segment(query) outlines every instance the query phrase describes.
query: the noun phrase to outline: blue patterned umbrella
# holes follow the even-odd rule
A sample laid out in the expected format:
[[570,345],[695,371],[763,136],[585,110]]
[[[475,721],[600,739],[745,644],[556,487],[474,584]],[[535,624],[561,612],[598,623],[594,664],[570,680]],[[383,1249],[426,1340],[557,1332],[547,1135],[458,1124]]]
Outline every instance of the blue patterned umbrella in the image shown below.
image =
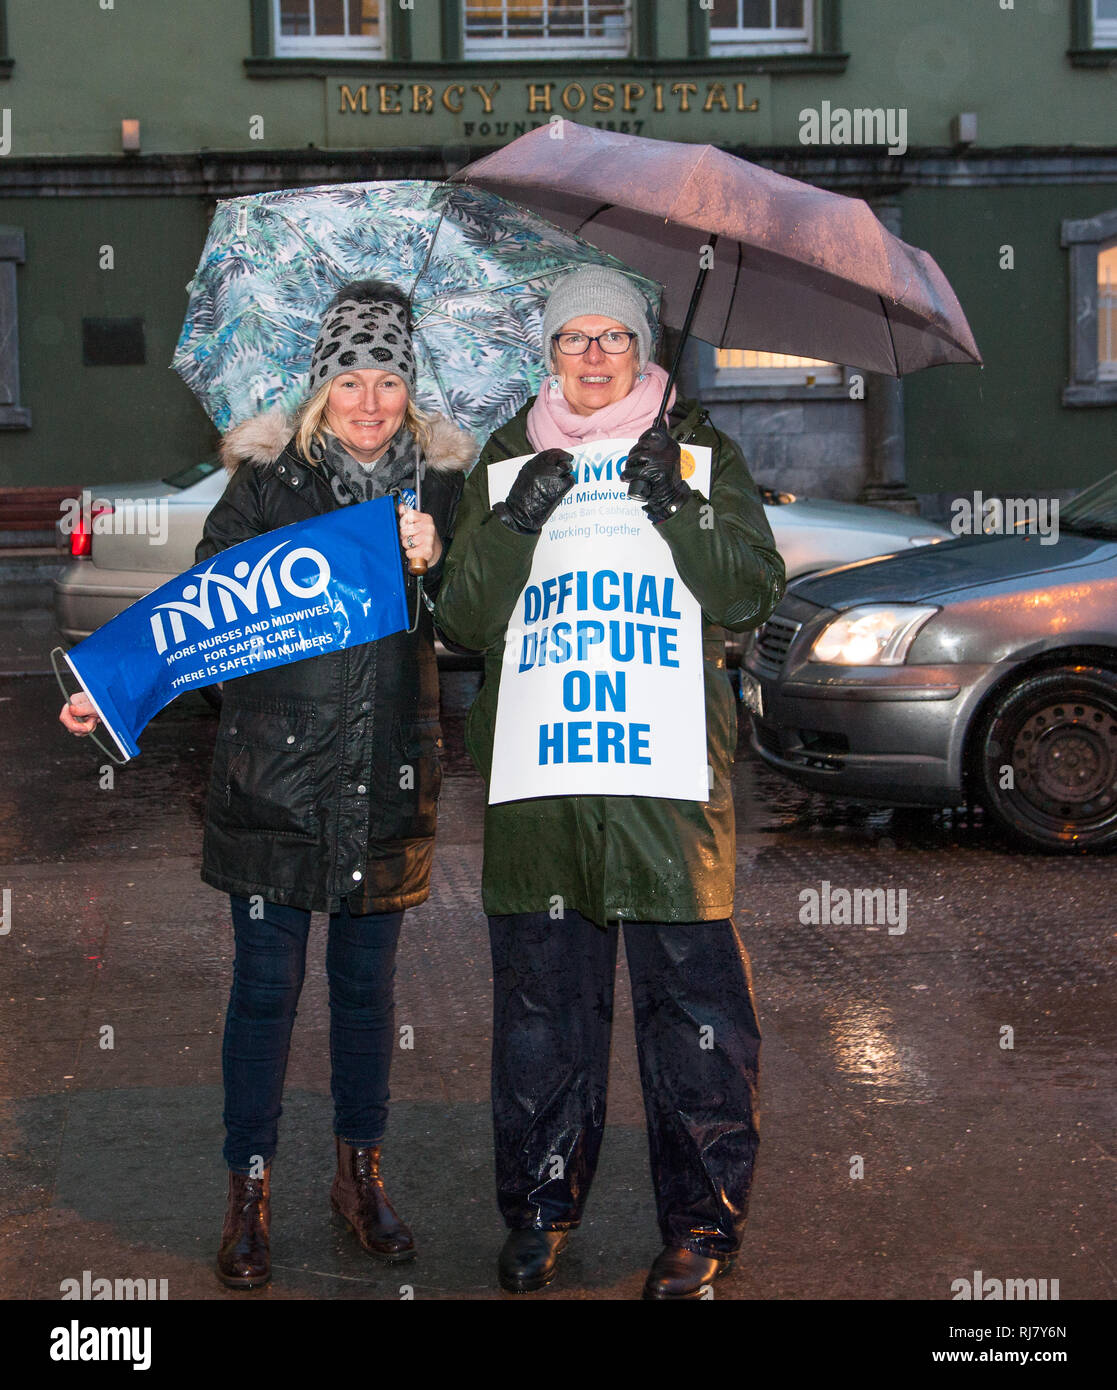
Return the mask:
[[327,305],[341,284],[357,278],[380,278],[396,284],[412,295],[418,375],[418,405],[444,413],[483,440],[536,392],[544,372],[540,354],[542,309],[553,284],[565,271],[588,263],[625,269],[658,306],[660,287],[573,235],[484,190],[418,181],[391,181],[284,190],[220,202],[190,289],[187,314],[172,364],[222,431],[275,406],[293,412],[306,392],[310,354]]

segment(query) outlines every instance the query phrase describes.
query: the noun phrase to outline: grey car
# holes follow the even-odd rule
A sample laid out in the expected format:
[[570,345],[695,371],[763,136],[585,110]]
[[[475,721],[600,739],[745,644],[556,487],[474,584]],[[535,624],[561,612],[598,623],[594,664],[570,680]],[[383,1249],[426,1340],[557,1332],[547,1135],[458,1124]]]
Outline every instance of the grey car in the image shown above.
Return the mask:
[[946,806],[982,802],[1001,826],[1032,848],[1049,851],[1095,850],[1117,844],[1117,472],[1066,505],[1057,535],[972,535],[882,560],[862,562],[796,582],[746,647],[740,697],[752,711],[752,746],[765,762],[806,787],[839,796],[900,806]]

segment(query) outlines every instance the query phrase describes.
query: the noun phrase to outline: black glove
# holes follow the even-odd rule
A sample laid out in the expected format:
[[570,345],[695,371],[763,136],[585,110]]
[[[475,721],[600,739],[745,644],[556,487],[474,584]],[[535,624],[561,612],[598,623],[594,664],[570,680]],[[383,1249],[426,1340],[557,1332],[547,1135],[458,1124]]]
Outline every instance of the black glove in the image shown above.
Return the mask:
[[692,495],[691,490],[681,477],[681,452],[679,444],[663,429],[649,429],[642,434],[628,455],[621,479],[629,482],[628,496],[643,501],[645,514],[655,523],[661,522],[676,512]]
[[573,455],[560,449],[550,449],[537,454],[523,464],[504,501],[494,504],[492,511],[507,527],[521,534],[538,534],[568,491],[574,486],[576,479],[572,467]]

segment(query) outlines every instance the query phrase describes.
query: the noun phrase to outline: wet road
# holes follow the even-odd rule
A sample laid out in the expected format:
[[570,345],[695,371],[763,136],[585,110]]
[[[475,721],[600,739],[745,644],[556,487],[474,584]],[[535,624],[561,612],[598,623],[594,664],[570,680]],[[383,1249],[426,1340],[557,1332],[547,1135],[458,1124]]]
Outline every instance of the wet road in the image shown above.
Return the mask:
[[[482,789],[461,748],[461,725],[472,676],[446,677],[447,761],[432,900],[407,915],[399,963],[397,1023],[415,1027],[415,1049],[397,1052],[385,1170],[390,1192],[415,1231],[421,1257],[402,1272],[373,1265],[330,1220],[327,1199],[332,1170],[323,933],[315,927],[292,1055],[273,1188],[273,1286],[250,1296],[222,1291],[210,1271],[222,1214],[220,1039],[233,950],[227,900],[198,880],[202,802],[216,722],[198,694],[183,696],[147,729],[141,758],[104,786],[95,749],[60,733],[54,682],[40,676],[0,680],[4,794],[0,808],[0,858],[11,907],[0,949],[0,1297],[58,1298],[61,1280],[82,1276],[167,1279],[171,1299],[398,1298],[405,1282],[422,1298],[502,1298],[492,1274],[502,1235],[492,1193],[488,1104],[489,964],[479,893]],[[737,920],[751,955],[763,1030],[761,1147],[748,1235],[737,1271],[716,1284],[717,1299],[951,1298],[953,1281],[973,1276],[1059,1280],[1060,1298],[1113,1297],[1114,1005],[1107,965],[1117,917],[1114,858],[1055,860],[1014,852],[966,817],[869,812],[800,792],[758,765],[741,749],[735,775],[739,819]],[[588,1213],[544,1299],[635,1299],[658,1244],[622,951],[610,1093],[610,1125]],[[802,892],[845,889],[892,889],[893,927],[800,922]]]

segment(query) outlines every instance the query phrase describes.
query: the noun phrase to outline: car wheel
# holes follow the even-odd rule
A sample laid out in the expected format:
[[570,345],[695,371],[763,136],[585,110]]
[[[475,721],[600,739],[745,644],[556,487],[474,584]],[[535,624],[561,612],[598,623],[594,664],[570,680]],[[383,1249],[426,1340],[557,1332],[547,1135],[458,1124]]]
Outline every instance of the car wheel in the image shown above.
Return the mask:
[[1117,845],[1117,673],[1099,667],[1069,666],[1037,672],[998,698],[979,728],[974,759],[983,801],[1000,825],[1032,847],[1051,852],[1079,852]]
[[212,685],[201,687],[199,691],[205,701],[215,710],[219,712],[222,708],[223,696],[223,681]]

